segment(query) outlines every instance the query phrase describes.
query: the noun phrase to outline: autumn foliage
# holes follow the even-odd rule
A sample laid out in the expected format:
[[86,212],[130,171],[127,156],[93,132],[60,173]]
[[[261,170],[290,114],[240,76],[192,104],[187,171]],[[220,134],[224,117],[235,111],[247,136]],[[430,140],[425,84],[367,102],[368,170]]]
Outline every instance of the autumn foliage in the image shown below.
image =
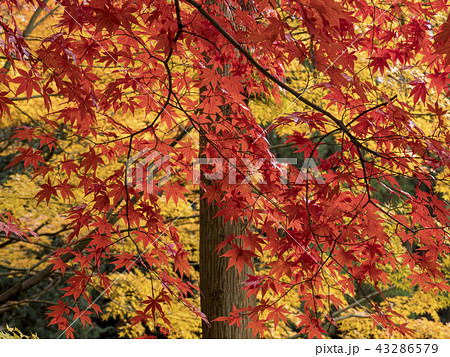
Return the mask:
[[[12,128],[8,169],[19,168],[39,187],[29,205],[49,206],[58,203],[65,235],[38,266],[25,272],[20,282],[13,281],[0,295],[0,304],[5,304],[55,273],[63,274],[65,284],[57,304],[49,307],[46,318],[68,337],[74,337],[73,320],[89,325],[92,317],[103,313],[96,300],[114,293],[121,278],[137,269],[151,280],[151,293],[142,299],[128,322],[129,327],[149,322],[166,334],[173,329],[170,310],[179,303],[195,317],[212,323],[224,322],[239,326],[246,315],[254,336],[269,337],[281,323],[294,323],[297,332],[310,338],[324,336],[346,307],[364,298],[362,311],[374,326],[389,335],[412,336],[405,317],[384,294],[394,286],[444,297],[450,290],[448,267],[450,213],[447,200],[450,151],[448,86],[450,82],[450,26],[447,1],[271,0],[210,1],[182,0],[64,0],[58,1],[4,0],[0,10],[0,50],[3,66],[0,70],[0,110],[3,126]],[[228,261],[228,269],[253,268],[241,288],[257,298],[255,307],[236,309],[212,322],[191,299],[199,294],[192,254],[177,225],[178,217],[192,215],[200,197],[217,206],[225,222],[240,220],[246,224],[240,235],[225,237],[216,252]],[[1,211],[0,229],[6,236],[43,244],[32,222]],[[200,156],[223,162],[221,174],[207,184],[196,184],[193,162]],[[137,184],[137,168],[129,161],[142,151],[159,164],[150,184]],[[276,145],[292,150],[288,153],[298,158],[298,164],[277,162]],[[259,117],[257,103],[271,103],[281,110]],[[213,161],[200,167],[204,175],[218,173]],[[318,170],[303,170],[301,164],[310,159]],[[41,109],[36,115],[26,112],[30,102]],[[363,293],[369,285],[381,300]],[[25,31],[28,23],[33,27],[46,26],[44,30]],[[203,152],[199,153],[200,136],[207,142]],[[301,81],[291,79],[300,72]],[[130,184],[128,172],[136,179]]]

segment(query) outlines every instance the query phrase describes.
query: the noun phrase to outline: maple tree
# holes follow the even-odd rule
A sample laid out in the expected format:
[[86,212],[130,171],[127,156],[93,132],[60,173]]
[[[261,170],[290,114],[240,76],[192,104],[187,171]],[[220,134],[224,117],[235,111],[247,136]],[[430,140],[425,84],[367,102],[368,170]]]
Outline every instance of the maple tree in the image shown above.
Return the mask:
[[[449,22],[446,1],[361,1],[307,0],[198,2],[194,0],[115,1],[109,0],[76,1],[4,0],[1,6],[0,28],[3,68],[0,72],[0,113],[4,124],[18,111],[29,120],[25,126],[16,127],[8,139],[8,166],[32,177],[37,191],[31,205],[65,208],[58,216],[64,223],[65,240],[51,247],[26,225],[30,218],[2,212],[0,228],[7,239],[46,245],[51,251],[24,273],[0,294],[0,304],[7,304],[55,273],[66,279],[58,302],[47,310],[48,324],[56,326],[69,337],[74,337],[73,320],[80,320],[83,326],[92,324],[91,317],[103,313],[97,303],[102,295],[113,295],[122,275],[136,279],[145,273],[152,282],[147,295],[134,305],[129,328],[151,321],[154,330],[173,330],[172,305],[181,304],[206,325],[226,323],[264,338],[282,322],[293,321],[299,334],[320,338],[361,292],[367,302],[363,309],[374,327],[389,335],[412,335],[405,318],[383,292],[403,281],[425,293],[440,296],[448,292],[449,210],[446,199],[450,158],[446,94],[449,81]],[[228,316],[208,317],[191,299],[199,290],[189,259],[189,252],[175,222],[199,203],[198,189],[204,206],[210,204],[222,224],[239,224],[239,231],[224,235],[216,251],[227,270],[234,270],[243,278],[242,290],[254,301],[242,308],[231,304]],[[148,185],[128,182],[130,171],[138,177],[138,167],[130,166],[130,160],[141,154],[151,155],[158,170]],[[303,163],[278,163],[273,152],[286,147]],[[197,183],[193,160],[198,157],[212,160],[201,166],[202,175],[215,178]],[[33,27],[41,20],[50,24],[45,37],[29,38]],[[274,102],[283,112],[258,114],[257,102]],[[36,101],[43,111],[34,118],[24,111],[25,103]],[[305,86],[296,90],[289,71],[300,71]],[[363,293],[368,285],[386,300],[382,303]],[[318,170],[306,172],[300,167],[312,158]],[[177,207],[167,219],[167,205]]]

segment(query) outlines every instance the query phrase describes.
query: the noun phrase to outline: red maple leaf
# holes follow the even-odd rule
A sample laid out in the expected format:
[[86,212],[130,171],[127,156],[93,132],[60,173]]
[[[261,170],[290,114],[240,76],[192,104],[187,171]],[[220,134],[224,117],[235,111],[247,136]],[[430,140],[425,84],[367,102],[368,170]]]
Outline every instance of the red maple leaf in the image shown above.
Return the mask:
[[48,205],[52,195],[57,195],[57,189],[53,186],[51,185],[50,178],[48,178],[48,183],[39,186],[43,189],[35,195],[35,198],[38,198],[37,204],[39,204],[42,200],[46,199]]
[[222,256],[226,257],[230,257],[228,265],[227,270],[234,266],[235,266],[240,274],[246,263],[251,269],[253,267],[251,258],[257,255],[253,251],[243,249],[239,247],[234,243],[230,243],[233,248],[224,253]]
[[431,88],[435,88],[436,90],[437,95],[439,96],[443,89],[447,88],[448,84],[447,83],[449,76],[449,72],[439,72],[435,67],[434,72],[434,73],[426,75],[428,76],[426,77],[431,79],[429,86]]
[[163,187],[165,191],[166,199],[167,203],[171,198],[173,200],[176,205],[178,203],[178,199],[185,201],[185,198],[183,192],[188,192],[187,188],[181,185],[177,182],[173,182],[175,183],[169,183],[163,186]]
[[267,310],[271,311],[267,316],[267,320],[272,320],[273,318],[274,324],[274,329],[276,329],[280,319],[287,323],[287,319],[286,314],[289,314],[289,310],[285,309],[284,305],[278,306],[273,305]]
[[383,55],[385,56],[381,56],[375,57],[377,56],[371,57],[371,59],[370,66],[373,67],[373,73],[374,73],[378,70],[380,71],[381,75],[384,75],[385,68],[389,69],[389,65],[387,61],[388,59],[389,61],[390,57],[388,54]]
[[74,316],[73,319],[75,320],[79,319],[82,323],[83,327],[85,327],[85,323],[87,322],[88,323],[93,327],[91,320],[88,315],[92,314],[92,312],[87,310],[79,311],[81,310],[77,307],[73,307],[71,308],[74,312]]
[[413,86],[413,88],[410,93],[409,97],[414,96],[414,105],[416,104],[419,99],[425,104],[426,102],[426,97],[428,93],[427,88],[426,82],[424,82],[420,80],[415,80],[408,83]]
[[248,323],[247,328],[248,329],[252,329],[252,337],[255,338],[255,336],[259,335],[262,339],[265,331],[269,332],[269,330],[267,326],[266,325],[266,320],[259,320],[253,319]]
[[66,306],[69,304],[62,302],[64,301],[59,300],[57,305],[50,306],[48,309],[53,311],[47,314],[47,316],[52,318],[49,323],[48,326],[52,325],[53,324],[67,324],[68,320],[64,316],[64,315],[69,313],[70,311],[68,307]]

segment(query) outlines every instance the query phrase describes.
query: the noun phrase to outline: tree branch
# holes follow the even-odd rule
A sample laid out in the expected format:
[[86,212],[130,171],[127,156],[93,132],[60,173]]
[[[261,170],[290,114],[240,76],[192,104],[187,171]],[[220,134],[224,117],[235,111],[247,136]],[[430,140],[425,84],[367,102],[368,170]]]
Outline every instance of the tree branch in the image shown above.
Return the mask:
[[203,16],[207,20],[243,55],[249,62],[265,76],[285,90],[295,96],[295,97],[306,105],[327,117],[333,121],[337,125],[340,130],[342,130],[355,146],[379,157],[379,154],[371,149],[364,147],[356,138],[342,121],[326,110],[308,100],[302,96],[300,92],[291,87],[273,75],[266,69],[256,61],[254,57],[238,42],[198,3],[194,0],[184,0],[197,9]]

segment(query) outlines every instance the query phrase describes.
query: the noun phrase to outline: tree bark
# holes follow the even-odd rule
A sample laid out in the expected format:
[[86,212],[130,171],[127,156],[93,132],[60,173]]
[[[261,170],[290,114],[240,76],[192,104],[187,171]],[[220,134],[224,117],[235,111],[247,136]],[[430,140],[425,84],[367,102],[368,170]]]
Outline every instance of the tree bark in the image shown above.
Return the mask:
[[[249,319],[245,317],[240,328],[235,325],[230,326],[225,322],[213,322],[217,317],[228,316],[233,309],[233,304],[237,309],[247,307],[255,304],[255,296],[246,299],[246,291],[241,290],[243,286],[242,282],[247,278],[246,274],[250,274],[251,270],[246,264],[240,276],[235,266],[227,271],[228,259],[220,256],[229,249],[225,247],[221,252],[214,252],[218,244],[231,234],[240,235],[245,226],[243,221],[224,223],[223,217],[214,217],[219,209],[213,202],[209,207],[206,199],[200,199],[200,275],[201,309],[211,323],[210,328],[203,320],[202,325],[202,337],[206,339],[241,339],[252,338],[252,331],[246,328]],[[204,149],[206,142],[204,138],[200,136],[200,151]]]

